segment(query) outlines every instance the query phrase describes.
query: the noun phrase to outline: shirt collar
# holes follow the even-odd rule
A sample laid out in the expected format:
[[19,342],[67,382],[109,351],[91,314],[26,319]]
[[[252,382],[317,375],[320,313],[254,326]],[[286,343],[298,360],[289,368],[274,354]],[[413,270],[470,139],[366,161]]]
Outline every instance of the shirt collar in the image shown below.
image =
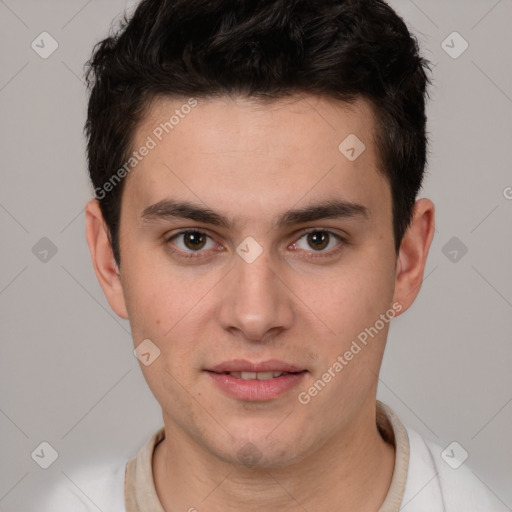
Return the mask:
[[[157,444],[164,439],[165,435],[164,427],[160,427],[146,442],[135,457],[128,462],[126,468],[124,493],[126,512],[165,512],[158,498],[154,483],[152,467],[152,462],[154,450]],[[409,440],[406,429],[392,410],[386,405],[377,400],[377,409],[376,414],[377,426],[381,435],[385,441],[395,446],[395,462],[391,485],[379,512],[398,512],[405,492],[410,454]]]

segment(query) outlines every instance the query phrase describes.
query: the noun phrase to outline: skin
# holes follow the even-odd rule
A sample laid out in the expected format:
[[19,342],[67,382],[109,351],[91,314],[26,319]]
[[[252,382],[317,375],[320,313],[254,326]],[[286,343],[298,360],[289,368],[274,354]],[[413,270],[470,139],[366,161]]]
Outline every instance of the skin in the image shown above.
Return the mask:
[[[434,230],[434,206],[428,198],[416,201],[413,221],[403,239],[398,256],[394,250],[390,185],[379,169],[379,160],[373,139],[374,119],[370,104],[361,99],[350,105],[310,95],[265,103],[239,97],[202,100],[128,175],[122,199],[120,238],[121,268],[117,268],[97,201],[91,200],[86,207],[87,237],[96,274],[112,309],[121,317],[129,318],[135,346],[149,338],[162,352],[150,366],[141,366],[145,379],[162,408],[166,439],[156,447],[153,460],[154,484],[164,509],[211,511],[301,510],[378,511],[389,489],[394,465],[394,447],[384,442],[375,426],[376,389],[389,323],[305,406],[297,400],[298,393],[311,387],[348,348],[360,332],[372,325],[396,302],[406,312],[419,291]],[[260,362],[276,358],[308,370],[299,386],[272,400],[261,402],[238,400],[218,388],[204,369],[235,357]],[[164,199],[194,202],[232,220],[231,230],[184,218],[142,219],[143,210]],[[285,211],[341,199],[364,206],[369,215],[323,219],[279,227],[273,221]],[[133,147],[140,147],[158,124],[168,119],[187,99],[156,99],[136,130]],[[178,230],[200,228],[208,233],[200,257],[182,257],[193,252],[182,236],[169,240]],[[364,142],[366,150],[352,163],[337,148],[350,133]],[[249,264],[235,252],[238,245],[250,235],[264,250],[256,260]],[[341,236],[319,250],[303,231],[311,228]],[[259,458],[254,466],[244,466],[238,452],[250,442]]]

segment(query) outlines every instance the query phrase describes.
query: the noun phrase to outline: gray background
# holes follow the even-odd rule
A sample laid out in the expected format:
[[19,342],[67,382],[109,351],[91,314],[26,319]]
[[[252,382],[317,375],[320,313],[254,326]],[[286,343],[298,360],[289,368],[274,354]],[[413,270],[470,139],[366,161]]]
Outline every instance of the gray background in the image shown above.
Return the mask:
[[[43,488],[71,478],[77,466],[100,461],[122,462],[133,456],[149,436],[161,425],[160,408],[146,386],[134,355],[128,324],[111,313],[92,271],[85,240],[83,206],[92,193],[87,178],[82,128],[85,119],[86,95],[81,71],[94,43],[106,35],[112,19],[119,16],[127,4],[124,0],[56,1],[0,0],[0,58],[1,164],[0,215],[1,229],[0,300],[2,333],[0,367],[0,511],[37,510],[30,500]],[[512,511],[512,341],[512,238],[511,234],[512,198],[511,147],[512,141],[511,0],[436,1],[396,0],[391,2],[418,36],[425,56],[433,62],[434,81],[428,110],[431,141],[428,174],[421,196],[433,198],[437,208],[437,227],[421,293],[409,313],[393,321],[381,377],[379,398],[393,407],[403,421],[443,447],[455,440],[469,452],[468,466]],[[42,441],[47,441],[58,451],[58,459],[45,471],[30,456]],[[49,32],[60,46],[51,56],[43,60],[30,46],[43,30]],[[448,55],[441,43],[455,30],[470,44],[458,59]],[[452,54],[461,50],[462,40],[450,38],[445,42]],[[43,237],[50,239],[58,252],[42,253],[48,243]]]

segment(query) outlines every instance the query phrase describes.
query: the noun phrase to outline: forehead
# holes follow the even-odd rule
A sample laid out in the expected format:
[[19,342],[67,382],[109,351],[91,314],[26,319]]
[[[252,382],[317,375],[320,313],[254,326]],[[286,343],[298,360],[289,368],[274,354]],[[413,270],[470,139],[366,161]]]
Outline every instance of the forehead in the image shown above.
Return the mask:
[[267,152],[271,150],[273,154],[282,154],[294,148],[297,154],[308,152],[323,139],[325,149],[330,145],[330,150],[336,152],[341,138],[351,133],[357,134],[369,145],[373,145],[374,118],[372,105],[362,98],[349,103],[316,96],[296,95],[276,100],[264,100],[244,97],[192,98],[174,98],[156,97],[149,105],[135,132],[135,142],[142,142],[145,135],[152,134],[158,144],[171,137],[178,144],[185,144],[187,149],[194,149],[194,153],[251,152]]
[[236,203],[242,205],[258,205],[257,211],[261,213],[278,204],[292,205],[311,199],[323,199],[329,194],[359,203],[367,203],[370,210],[383,198],[382,188],[388,184],[378,167],[378,159],[374,142],[374,117],[370,104],[361,99],[352,104],[311,96],[297,96],[272,102],[241,98],[192,99],[188,98],[159,98],[154,100],[136,129],[132,149],[136,150],[151,142],[152,148],[128,177],[128,193],[140,203],[141,208],[171,195],[226,207]]

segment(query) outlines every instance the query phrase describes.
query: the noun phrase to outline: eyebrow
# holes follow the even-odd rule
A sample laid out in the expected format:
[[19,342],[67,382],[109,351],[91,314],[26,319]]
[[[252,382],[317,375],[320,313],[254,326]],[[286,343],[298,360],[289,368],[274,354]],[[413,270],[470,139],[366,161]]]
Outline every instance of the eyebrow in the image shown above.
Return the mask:
[[[208,208],[186,201],[177,201],[166,199],[158,202],[144,209],[141,217],[144,222],[149,222],[161,220],[169,220],[180,218],[201,222],[229,230],[233,229],[234,221]],[[327,219],[334,219],[369,218],[368,209],[363,205],[343,200],[330,200],[321,203],[298,209],[286,211],[275,219],[275,224],[279,227],[288,227],[298,224]]]

